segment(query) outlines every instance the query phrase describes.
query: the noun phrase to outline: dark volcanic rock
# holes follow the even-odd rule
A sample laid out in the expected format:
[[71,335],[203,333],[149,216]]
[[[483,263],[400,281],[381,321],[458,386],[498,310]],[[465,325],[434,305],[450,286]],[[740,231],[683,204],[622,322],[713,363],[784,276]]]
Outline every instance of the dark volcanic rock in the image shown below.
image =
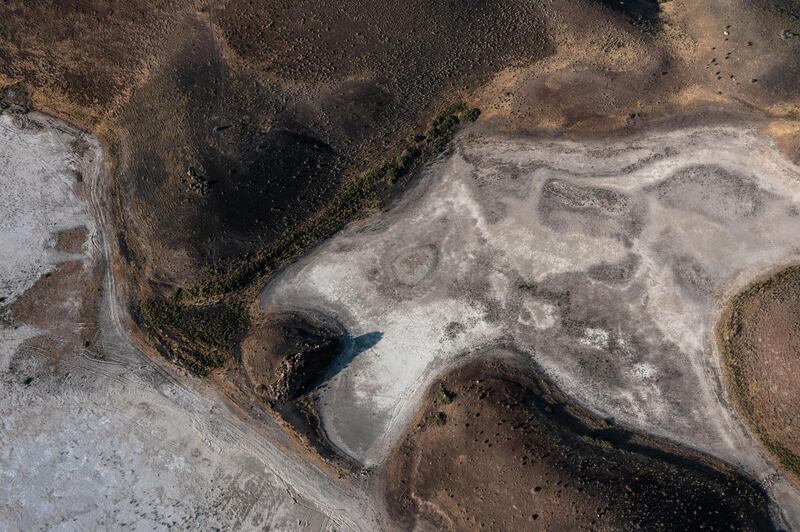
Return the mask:
[[254,326],[242,345],[242,362],[253,386],[257,393],[267,399],[277,403],[295,400],[309,392],[323,380],[340,350],[340,331],[329,325],[300,314],[294,312],[271,316],[266,322]]

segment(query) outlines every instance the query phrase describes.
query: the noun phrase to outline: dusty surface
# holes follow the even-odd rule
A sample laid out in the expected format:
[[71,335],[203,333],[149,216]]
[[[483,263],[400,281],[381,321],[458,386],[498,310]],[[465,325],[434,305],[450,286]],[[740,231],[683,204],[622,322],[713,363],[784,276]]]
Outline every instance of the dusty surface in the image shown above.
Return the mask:
[[28,115],[0,114],[0,170],[5,178],[3,182],[3,193],[0,199],[0,229],[3,235],[0,249],[3,259],[0,263],[0,297],[4,303],[10,303],[20,294],[29,288],[45,273],[52,270],[55,264],[81,254],[80,245],[58,249],[54,237],[60,233],[78,230],[89,222],[85,207],[77,198],[77,189],[80,184],[77,179],[78,163],[73,157],[63,155],[65,150],[71,152],[69,143],[77,139],[47,125],[42,116],[32,120]]
[[800,366],[800,321],[800,279],[796,266],[757,282],[733,300],[721,323],[721,330],[724,360],[727,364],[729,380],[739,407],[767,447],[790,473],[800,479],[800,427],[796,424],[800,394],[795,377]]
[[[106,271],[92,291],[102,288],[101,298],[75,291],[83,270],[93,279],[106,265],[104,195],[99,148],[95,140],[56,121],[32,113],[23,124],[1,114],[0,177],[15,201],[3,202],[5,226],[0,241],[15,267],[4,277],[7,302],[0,331],[4,356],[0,376],[0,523],[4,530],[54,529],[187,528],[314,530],[333,529],[374,530],[372,511],[363,492],[344,481],[335,480],[298,458],[292,444],[274,424],[254,427],[228,407],[222,396],[195,380],[190,388],[153,362],[129,342],[115,281]],[[81,225],[94,231],[71,230],[71,241],[81,234],[88,239],[80,246],[58,251],[65,230]],[[74,337],[83,329],[92,329],[91,342],[76,343]],[[82,323],[68,307],[75,307],[94,321]],[[75,188],[76,168],[81,170],[86,188]]]
[[420,395],[432,378],[460,356],[502,339],[533,358],[566,393],[601,416],[677,441],[742,466],[793,505],[796,496],[759,452],[758,447],[727,407],[719,380],[712,333],[718,292],[734,280],[798,256],[797,169],[753,130],[718,127],[659,132],[607,143],[463,136],[454,155],[431,168],[415,190],[390,212],[350,228],[283,273],[261,296],[264,308],[305,308],[334,316],[354,335],[378,331],[383,339],[359,355],[318,394],[323,423],[333,443],[367,465],[379,464],[413,415]]
[[5,2],[0,13],[6,22],[0,30],[0,85],[20,84],[30,89],[32,104],[96,132],[109,148],[117,196],[124,202],[116,225],[126,236],[121,246],[133,287],[150,282],[149,289],[163,291],[190,282],[211,263],[264,247],[318,213],[342,183],[400,153],[404,138],[415,133],[442,104],[464,98],[476,101],[496,126],[508,130],[606,130],[707,105],[725,105],[770,118],[769,130],[789,152],[797,145],[797,63],[800,31],[795,6],[784,1],[746,2],[737,0],[646,2],[555,1],[544,4],[467,2],[442,4],[349,0],[334,7],[319,1],[294,2],[229,0],[213,3],[142,0],[113,4],[91,0],[64,10],[22,2]]
[[385,483],[390,510],[400,526],[407,529],[427,522],[439,529],[528,530],[724,530],[772,530],[765,496],[759,488],[719,462],[651,440],[607,424],[564,402],[564,396],[548,382],[536,378],[534,368],[514,366],[514,354],[500,348],[483,352],[480,358],[440,377],[426,393],[415,421],[388,461]]
[[338,338],[343,334],[336,323],[325,323],[324,316],[319,322],[297,314],[288,313],[265,317],[263,322],[253,327],[242,343],[242,363],[253,388],[267,399],[273,401],[293,400],[307,393],[320,383],[340,349]]
[[399,156],[401,143],[441,107],[495,75],[502,66],[521,59],[533,60],[548,54],[548,32],[536,6],[521,0],[498,5],[472,1],[459,3],[345,1],[334,6],[318,1],[291,2],[230,0],[208,3],[145,0],[112,4],[94,0],[63,10],[20,2],[4,3],[0,15],[6,22],[0,30],[0,86],[20,82],[32,90],[32,104],[97,132],[111,151],[116,194],[125,202],[116,227],[125,231],[130,263],[127,271],[136,281],[187,282],[212,263],[267,245],[312,217],[325,205],[342,181],[383,161],[387,151]]
[[768,129],[792,157],[797,158],[797,79],[800,39],[787,36],[800,32],[800,18],[797,5],[790,0],[777,0],[754,3],[741,0],[685,1],[658,2],[658,18],[626,25],[612,18],[598,4],[634,11],[633,16],[642,15],[641,8],[653,10],[652,2],[596,2],[586,5],[575,2],[556,4],[546,10],[549,26],[552,30],[552,54],[534,63],[508,65],[493,81],[479,91],[479,105],[498,128],[511,132],[544,130],[557,131],[609,131],[645,122],[659,116],[673,116],[721,105],[751,112],[770,119]]
[[106,335],[96,344],[97,356],[77,354],[54,371],[49,365],[49,354],[30,347],[18,351],[10,368],[0,376],[1,451],[0,456],[0,521],[6,530],[50,529],[61,526],[87,530],[129,527],[135,530],[163,529],[171,525],[180,529],[213,528],[247,530],[277,529],[282,530],[373,529],[365,496],[339,485],[312,466],[297,462],[291,451],[280,450],[287,443],[274,426],[271,438],[242,422],[211,389],[200,393],[182,385],[152,364],[123,338]]
[[[83,301],[90,302],[94,299],[99,283],[91,261],[86,258],[91,248],[88,237],[95,229],[87,210],[86,202],[80,197],[85,189],[80,175],[98,167],[99,161],[92,153],[84,155],[87,144],[79,133],[42,115],[29,115],[7,112],[0,115],[0,174],[3,178],[3,192],[0,197],[0,310],[3,320],[0,330],[0,369],[6,369],[15,350],[26,340],[78,348],[91,332],[93,317],[87,314]],[[59,332],[49,339],[48,329]]]
[[[76,417],[60,415],[59,393],[87,399],[109,420],[132,419],[127,397],[144,397],[179,448],[201,440],[220,452],[192,463],[182,482],[167,474],[163,462],[135,463],[150,484],[118,482],[119,491],[144,489],[197,503],[175,519],[193,526],[235,526],[244,514],[253,526],[287,527],[282,506],[275,479],[284,478],[341,528],[373,529],[376,502],[348,482],[345,487],[271,445],[295,448],[264,412],[258,384],[289,391],[291,371],[273,375],[304,335],[258,329],[260,313],[251,306],[275,270],[404,187],[347,195],[349,185],[408,156],[434,115],[456,100],[481,108],[487,136],[460,141],[453,157],[438,164],[392,211],[350,228],[286,271],[262,296],[268,308],[335,321],[344,332],[332,366],[311,368],[299,387],[321,416],[326,434],[342,451],[368,467],[379,465],[410,422],[425,386],[464,354],[501,340],[536,360],[559,386],[598,415],[704,450],[743,467],[767,487],[794,526],[796,495],[765,459],[724,401],[710,330],[724,298],[769,268],[798,257],[796,170],[779,152],[799,161],[800,109],[797,99],[800,21],[795,0],[735,0],[480,2],[253,1],[89,0],[69,6],[11,0],[0,9],[0,110],[13,127],[1,133],[0,171],[26,176],[1,195],[0,293],[3,318],[0,368],[38,368],[37,357],[48,357],[46,387],[23,375],[20,387],[7,387],[10,405],[44,404],[39,422],[6,434],[45,443],[34,456],[45,456],[53,425]],[[212,465],[227,473],[243,462],[248,473],[273,463],[255,510],[217,512],[204,505],[214,497],[198,490]],[[317,222],[332,204],[348,214],[325,231],[286,247],[283,259],[235,283],[195,292],[259,254]],[[97,150],[97,141],[45,125],[33,146],[16,128],[30,107],[54,114],[95,133],[104,146],[108,188],[86,190],[98,168],[83,156]],[[101,387],[69,381],[77,366],[92,374],[119,355],[119,410]],[[176,383],[155,367],[185,351],[206,362],[206,380]],[[170,388],[203,387],[177,406],[153,391],[149,370],[165,377]],[[39,525],[11,491],[15,527]],[[62,134],[90,142],[38,151],[45,138]],[[665,132],[642,135],[640,124],[686,115]],[[76,449],[94,451],[81,435],[99,428],[75,421]],[[141,454],[157,456],[163,440],[147,432]],[[136,318],[131,334],[154,363],[129,346],[126,310]],[[215,440],[215,426],[231,422],[242,432]],[[7,469],[23,476],[25,460],[14,458]],[[155,504],[158,520],[178,504]],[[63,518],[66,505],[52,504],[53,519]],[[90,507],[84,525],[102,523]],[[161,312],[138,312],[154,301]],[[277,356],[255,356],[264,346]],[[87,163],[76,172],[69,158]]]

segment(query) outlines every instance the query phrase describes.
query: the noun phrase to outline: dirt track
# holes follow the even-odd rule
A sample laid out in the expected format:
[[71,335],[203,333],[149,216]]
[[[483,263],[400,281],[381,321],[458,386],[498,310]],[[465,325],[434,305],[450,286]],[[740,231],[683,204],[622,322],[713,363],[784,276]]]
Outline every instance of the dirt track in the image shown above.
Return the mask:
[[[95,311],[100,317],[89,347],[64,350],[59,358],[34,340],[43,338],[58,346],[70,340],[54,322],[48,330],[19,326],[29,333],[18,348],[7,343],[16,325],[1,325],[5,348],[10,348],[7,365],[0,373],[0,439],[4,450],[0,456],[0,521],[10,530],[69,525],[89,530],[98,527],[117,528],[134,522],[136,527],[210,527],[305,529],[342,528],[356,530],[374,530],[374,515],[365,493],[343,481],[333,480],[312,465],[304,464],[278,426],[261,424],[256,429],[231,410],[220,394],[194,379],[187,384],[140,352],[127,337],[125,313],[113,276],[106,269],[103,296]],[[75,181],[74,168],[82,168],[87,197],[82,203],[71,196],[57,196],[75,209],[81,221],[96,227],[80,258],[88,269],[106,265],[108,260],[102,156],[96,142],[64,124],[40,115],[29,115],[42,128],[18,132],[29,141],[7,145],[23,160],[51,161],[52,174],[32,171],[27,187],[19,187],[14,206],[35,216],[41,190],[50,190],[43,181],[49,179]],[[70,148],[78,137],[87,140],[90,148],[75,154]],[[55,246],[59,225],[50,226],[53,238],[42,237],[40,245]],[[4,179],[33,169],[21,164],[13,174],[2,168]],[[3,115],[5,131],[13,133],[15,126]],[[32,248],[28,251],[47,255],[52,250]],[[82,324],[68,323],[71,331]],[[57,142],[37,142],[51,137]]]

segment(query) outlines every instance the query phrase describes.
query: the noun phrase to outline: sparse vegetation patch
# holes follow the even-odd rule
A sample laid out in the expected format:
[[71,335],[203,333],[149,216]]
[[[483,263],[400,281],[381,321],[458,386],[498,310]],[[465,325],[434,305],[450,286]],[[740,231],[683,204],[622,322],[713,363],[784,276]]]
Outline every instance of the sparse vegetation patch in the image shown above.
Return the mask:
[[139,315],[149,328],[161,341],[162,347],[166,348],[173,358],[195,373],[204,374],[210,370],[221,367],[230,356],[249,323],[248,315],[243,303],[236,301],[224,302],[202,307],[188,307],[172,301],[154,297],[144,302],[139,308]]
[[766,448],[785,469],[800,479],[800,435],[792,422],[796,414],[800,388],[793,377],[800,368],[800,363],[797,359],[796,348],[800,339],[800,266],[793,266],[753,284],[732,299],[719,324],[717,334],[730,392],[740,412]]
[[383,163],[373,170],[344,184],[327,207],[320,215],[285,238],[263,249],[226,262],[210,271],[204,279],[186,289],[178,288],[169,300],[161,296],[154,296],[142,303],[138,315],[161,342],[161,346],[170,352],[171,356],[196,371],[203,372],[219,367],[233,354],[233,348],[249,322],[239,294],[252,286],[260,286],[263,279],[315,245],[334,234],[348,223],[376,209],[407,183],[414,171],[442,153],[453,138],[460,125],[475,121],[479,116],[479,110],[457,102],[435,116],[424,135],[412,137],[400,150],[400,155]]

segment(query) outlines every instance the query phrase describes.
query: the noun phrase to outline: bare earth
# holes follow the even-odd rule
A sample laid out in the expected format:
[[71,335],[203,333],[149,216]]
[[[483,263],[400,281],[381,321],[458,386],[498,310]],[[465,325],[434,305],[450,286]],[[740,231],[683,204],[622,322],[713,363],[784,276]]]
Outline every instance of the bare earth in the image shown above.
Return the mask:
[[439,378],[425,396],[420,412],[386,465],[385,487],[390,510],[402,527],[432,525],[440,529],[524,530],[532,528],[544,530],[697,530],[704,529],[771,530],[765,497],[754,484],[717,461],[637,435],[604,422],[565,402],[565,397],[549,383],[516,364],[519,360],[514,352],[499,347]]
[[0,529],[248,529],[377,530],[443,528],[716,528],[800,530],[799,445],[796,420],[799,287],[765,277],[800,263],[800,5],[797,0],[508,0],[504,1],[230,0],[203,3],[160,0],[44,2],[0,1]]
[[765,445],[796,480],[800,479],[800,427],[797,422],[800,393],[796,377],[800,368],[800,281],[797,265],[776,273],[764,279],[760,279],[733,300],[720,325],[720,332],[729,379],[737,404]]
[[[102,155],[96,141],[58,121],[33,113],[21,122],[0,114],[0,177],[13,194],[0,204],[3,226],[1,245],[17,246],[11,276],[6,276],[4,317],[0,329],[4,357],[0,369],[0,519],[3,530],[64,529],[133,529],[193,528],[311,530],[328,529],[373,530],[375,518],[367,496],[299,459],[291,443],[276,425],[253,427],[231,410],[220,394],[198,381],[178,383],[174,374],[151,361],[129,341],[114,279],[106,269],[95,289],[102,297],[81,297],[82,271],[91,278],[106,265]],[[93,228],[92,232],[73,230],[87,239],[81,246],[64,246],[63,231],[81,225]],[[25,314],[29,307],[48,303],[66,306],[31,326],[29,317],[43,317],[40,311]],[[88,303],[98,323],[85,323],[75,318]],[[72,273],[51,286],[49,281],[68,268]],[[23,301],[36,289],[40,301]],[[74,152],[79,139],[88,146]],[[82,182],[76,181],[76,170],[81,170]]]
[[727,403],[720,381],[713,331],[718,310],[729,292],[762,271],[798,258],[798,169],[756,131],[734,126],[656,131],[610,142],[580,142],[474,134],[462,136],[451,156],[432,167],[417,187],[390,211],[349,228],[288,269],[261,295],[264,309],[306,309],[335,317],[354,335],[381,333],[381,341],[359,354],[318,393],[318,405],[327,434],[340,449],[368,465],[380,465],[415,414],[426,386],[440,373],[484,347],[503,341],[531,357],[564,392],[598,415],[712,454],[741,467],[764,483],[794,520],[798,494],[777,472]]

